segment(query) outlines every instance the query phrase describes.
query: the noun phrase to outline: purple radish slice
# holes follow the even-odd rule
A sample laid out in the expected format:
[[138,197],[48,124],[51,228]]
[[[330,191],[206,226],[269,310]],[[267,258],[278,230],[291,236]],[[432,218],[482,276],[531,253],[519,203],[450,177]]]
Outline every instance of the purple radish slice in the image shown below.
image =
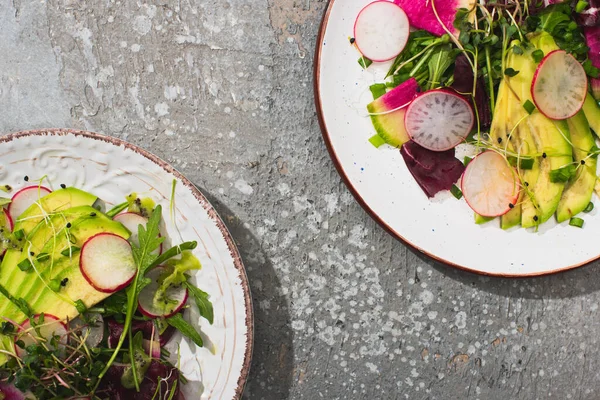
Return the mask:
[[447,90],[439,90],[427,91],[418,97],[409,105],[405,117],[405,125],[408,133],[412,140],[424,148],[434,151],[446,151],[462,143],[472,130],[475,118],[470,104],[461,96]]
[[[460,33],[458,29],[454,27],[454,22],[458,10],[462,7],[473,11],[476,0],[395,0],[394,2],[404,9],[408,16],[411,26],[416,28],[425,30],[437,36],[441,36],[447,33],[444,27],[457,37]],[[434,4],[439,18],[439,21],[433,9]],[[470,15],[474,17],[475,13]]]
[[415,78],[411,78],[370,103],[367,108],[371,116],[372,122],[379,136],[388,144],[395,147],[399,147],[409,140],[404,124],[406,109],[412,100],[416,97],[418,89],[418,84]]
[[468,165],[463,176],[461,184],[463,195],[468,205],[478,214],[485,217],[494,217],[504,215],[515,205],[519,195],[519,190],[514,169],[510,166],[505,158],[499,154],[493,151],[485,151],[474,158]]
[[[589,59],[594,67],[600,68],[600,26],[595,26],[593,27],[584,27],[584,33],[589,50],[588,55]],[[600,99],[600,78],[590,78],[591,87],[593,96],[596,100]],[[600,10],[598,13],[600,14]]]
[[[129,240],[132,243],[139,246],[138,233],[138,226],[141,225],[145,227],[148,222],[147,218],[139,214],[131,212],[128,212],[119,214],[112,219],[117,221],[124,225],[131,233]],[[154,254],[162,254],[162,242],[159,248]]]
[[51,339],[55,336],[59,336],[60,338],[58,342],[60,347],[66,346],[68,337],[68,333],[67,326],[58,318],[50,314],[44,314],[44,319],[43,323],[40,323],[40,314],[36,314],[33,318],[37,325],[34,329],[31,324],[31,319],[27,319],[19,328],[15,341],[22,340],[24,344],[23,349],[15,344],[15,349],[19,357],[23,357],[26,353],[26,349],[29,345],[43,343],[51,350],[55,350],[51,343]]
[[587,77],[584,68],[574,57],[563,50],[556,50],[547,54],[542,60],[536,70],[531,88],[531,94],[536,107],[547,117],[554,120],[563,120],[574,116],[582,107],[587,94]]
[[25,187],[14,194],[8,207],[9,213],[13,221],[17,221],[19,216],[33,204],[41,198],[50,193],[51,193],[51,190],[45,187],[36,185]]
[[402,8],[392,2],[385,0],[380,0],[369,4],[360,11],[354,25],[354,34],[356,46],[363,55],[373,61],[380,62],[386,61],[394,58],[402,52],[408,40],[410,32],[410,27],[407,15]]
[[162,317],[167,318],[173,316],[185,306],[188,296],[188,290],[182,285],[168,287],[165,293],[166,299],[169,303],[163,303],[162,300],[155,301],[155,295],[159,287],[159,280],[162,274],[168,271],[164,268],[159,266],[149,271],[146,275],[152,282],[143,288],[139,296],[138,307],[141,313],[150,318]]
[[133,256],[131,246],[128,241],[117,235],[109,233],[100,233],[89,238],[84,244],[81,249],[80,262],[80,269],[84,277],[92,287],[101,292],[106,293],[112,293],[124,288],[131,282],[137,273],[137,269]]
[[86,346],[92,348],[98,346],[102,341],[104,337],[104,321],[102,315],[98,313],[90,313],[86,315],[86,321],[81,316],[76,318],[69,322],[69,328],[76,333],[80,337],[85,339]]
[[436,152],[423,148],[411,140],[403,145],[400,151],[411,174],[422,189],[429,198],[434,197],[438,192],[451,189],[454,184],[459,180],[465,168],[462,162],[455,158],[455,150],[451,149],[443,152]]

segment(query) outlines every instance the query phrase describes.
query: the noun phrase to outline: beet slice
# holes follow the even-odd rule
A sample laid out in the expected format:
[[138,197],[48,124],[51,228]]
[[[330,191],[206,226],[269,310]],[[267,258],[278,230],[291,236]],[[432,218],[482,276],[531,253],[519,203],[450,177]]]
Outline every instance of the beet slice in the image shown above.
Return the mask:
[[433,197],[439,192],[445,190],[450,190],[455,183],[459,180],[465,169],[464,164],[455,158],[455,150],[451,149],[446,151],[440,152],[433,151],[423,148],[413,141],[409,141],[402,147],[400,151],[411,174],[422,189],[429,198]]
[[[120,364],[111,366],[101,384],[97,394],[103,398],[109,398],[112,400],[151,400],[156,392],[160,383],[159,393],[169,393],[175,381],[179,379],[180,372],[177,368],[152,360],[150,365],[140,385],[140,393],[133,389],[128,389],[122,386],[121,382],[121,378],[127,365]],[[181,382],[178,382],[173,398],[179,398]]]

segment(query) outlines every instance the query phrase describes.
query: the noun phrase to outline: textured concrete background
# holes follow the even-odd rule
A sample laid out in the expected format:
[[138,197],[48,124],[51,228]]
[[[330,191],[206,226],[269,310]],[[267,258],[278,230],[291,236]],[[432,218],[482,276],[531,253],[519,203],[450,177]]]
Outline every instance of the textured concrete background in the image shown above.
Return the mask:
[[126,139],[157,154],[183,172],[209,196],[231,229],[247,265],[255,305],[256,341],[252,370],[245,396],[250,399],[596,399],[600,398],[598,334],[600,327],[598,264],[548,278],[513,280],[484,278],[439,266],[412,253],[377,226],[354,201],[333,168],[319,132],[312,95],[312,58],[318,26],[326,2],[309,0],[166,0],[145,4],[141,1],[0,0],[0,133],[47,127],[71,127],[96,131]]

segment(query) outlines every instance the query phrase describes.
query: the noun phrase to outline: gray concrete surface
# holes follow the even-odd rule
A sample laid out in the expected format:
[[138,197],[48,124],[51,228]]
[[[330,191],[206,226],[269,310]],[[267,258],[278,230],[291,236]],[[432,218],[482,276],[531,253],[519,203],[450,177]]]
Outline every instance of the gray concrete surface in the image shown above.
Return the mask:
[[245,398],[256,399],[600,399],[598,334],[600,329],[598,264],[552,277],[524,280],[483,278],[437,265],[413,254],[374,223],[354,201],[335,171],[321,139],[312,98],[312,57],[318,24],[327,2],[310,0],[168,0],[156,1],[0,0],[0,133],[43,127],[83,128],[123,138],[152,151],[185,173],[210,197],[226,221],[243,254],[251,282],[256,315],[256,337],[254,358]]

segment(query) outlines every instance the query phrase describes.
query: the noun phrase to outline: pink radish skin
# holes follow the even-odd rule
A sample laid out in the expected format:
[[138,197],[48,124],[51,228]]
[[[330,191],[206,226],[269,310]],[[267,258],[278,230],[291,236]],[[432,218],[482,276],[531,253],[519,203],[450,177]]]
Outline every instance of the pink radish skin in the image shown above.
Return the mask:
[[472,130],[475,119],[471,105],[462,97],[448,90],[439,89],[426,92],[417,97],[408,107],[405,117],[405,127],[410,137],[414,142],[427,149],[434,151],[445,151],[453,148],[464,141]]
[[100,233],[89,238],[81,248],[80,267],[82,274],[89,284],[97,290],[104,293],[113,293],[129,285],[136,275],[137,270],[131,250],[131,246],[127,240],[117,235],[109,233]]
[[161,349],[160,342],[159,342],[155,340],[151,340],[143,339],[142,344],[143,349],[144,349],[149,356],[156,359],[160,359],[161,355]]
[[38,185],[25,187],[14,194],[8,207],[9,213],[13,221],[16,221],[21,214],[42,197],[52,192],[51,190],[43,186],[39,186]]
[[547,54],[537,67],[531,87],[531,96],[538,110],[547,117],[554,120],[564,120],[572,117],[580,111],[586,98],[588,87],[587,75],[582,65],[571,55],[562,50],[556,50]]
[[505,214],[516,204],[519,194],[515,171],[500,154],[493,151],[485,151],[474,158],[468,165],[463,175],[461,183],[461,188],[465,199],[467,203],[477,214],[487,217],[497,217]]
[[408,40],[410,32],[410,26],[408,18],[406,14],[402,8],[392,2],[384,0],[379,0],[365,6],[359,13],[354,25],[354,36],[356,45],[360,52],[366,57],[375,62],[384,62],[392,59],[402,52]]
[[[148,219],[139,214],[131,212],[128,212],[119,214],[112,219],[117,221],[124,225],[131,233],[129,241],[134,244],[139,245],[138,236],[138,226],[142,224],[145,228],[148,221]],[[162,242],[158,251],[159,252],[154,252],[159,255],[162,254]]]
[[166,294],[169,299],[176,300],[178,303],[167,311],[158,309],[154,306],[153,302],[154,296],[159,286],[157,281],[159,277],[167,269],[159,266],[148,272],[146,276],[151,279],[151,283],[144,287],[139,295],[138,306],[139,309],[142,314],[150,318],[155,318],[162,317],[167,318],[172,316],[179,312],[186,304],[188,297],[188,290],[184,286],[167,288]]
[[[50,314],[44,314],[44,322],[39,328],[42,337],[48,340],[45,345],[52,349],[52,347],[49,342],[49,339],[54,336],[60,336],[60,345],[66,345],[68,332],[67,327],[59,318]],[[25,343],[25,348],[30,345],[37,343],[37,332],[32,327],[29,318],[26,321],[22,323],[18,331],[20,334],[17,338],[17,340],[21,340]],[[18,356],[23,357],[26,353],[26,351],[15,344],[15,350]],[[41,314],[37,314],[32,318],[37,322]],[[29,330],[29,334],[25,332]]]

